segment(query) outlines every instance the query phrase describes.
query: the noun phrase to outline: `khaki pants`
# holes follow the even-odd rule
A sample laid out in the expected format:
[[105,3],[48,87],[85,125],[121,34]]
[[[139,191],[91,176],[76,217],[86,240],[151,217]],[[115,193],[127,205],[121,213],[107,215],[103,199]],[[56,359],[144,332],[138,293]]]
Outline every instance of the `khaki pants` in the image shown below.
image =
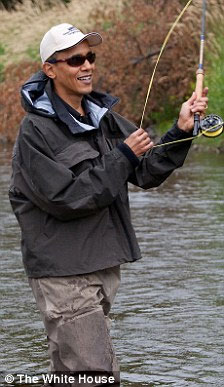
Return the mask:
[[110,268],[89,274],[64,277],[29,278],[29,282],[31,287],[43,320],[47,333],[49,346],[50,364],[50,372],[65,372],[76,373],[80,371],[90,373],[109,374],[115,376],[118,382],[119,366],[115,356],[109,332],[110,324],[109,313],[120,283],[120,266]]

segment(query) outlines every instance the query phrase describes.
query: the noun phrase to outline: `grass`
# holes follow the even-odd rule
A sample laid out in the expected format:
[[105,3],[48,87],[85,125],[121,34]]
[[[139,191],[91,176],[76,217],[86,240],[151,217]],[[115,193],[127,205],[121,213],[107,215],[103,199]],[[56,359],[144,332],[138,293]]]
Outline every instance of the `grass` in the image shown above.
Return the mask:
[[5,54],[5,48],[3,44],[1,42],[0,44],[0,56]]
[[[213,33],[215,37],[215,43],[214,48],[207,52],[206,56],[207,60],[205,74],[205,83],[209,88],[209,103],[207,113],[209,114],[213,113],[219,115],[224,121],[224,55],[224,43],[223,39],[224,31],[224,5],[222,5],[223,9],[222,14],[217,18]],[[213,139],[201,138],[198,142],[204,144],[206,141],[212,147],[224,147],[224,133],[218,137]]]
[[[3,63],[0,62],[0,81],[1,83],[4,79],[4,67]],[[1,42],[0,44],[0,56],[4,55],[5,53],[5,49],[3,45],[2,44]]]
[[85,32],[89,31],[93,26],[93,20],[89,16],[94,9],[100,9],[100,7],[107,5],[108,10],[112,7],[120,5],[123,0],[116,0],[116,5],[112,3],[108,4],[107,0],[94,0],[82,2],[79,0],[73,0],[65,6],[60,0],[55,0],[55,4],[52,8],[41,11],[43,7],[42,1],[39,0],[38,6],[34,7],[30,0],[24,0],[24,4],[19,6],[16,12],[8,12],[4,10],[0,10],[0,43],[0,54],[2,46],[5,49],[1,56],[1,62],[7,65],[24,60],[35,59],[38,51],[40,41],[47,30],[54,25],[65,22],[73,24]]
[[224,118],[224,42],[222,36],[218,39],[219,47],[219,53],[217,57],[210,55],[209,61],[209,65],[205,79],[205,81],[209,88],[209,107],[208,112],[217,114]]
[[0,82],[3,82],[4,80],[4,66],[1,62],[0,64]]
[[39,48],[37,47],[29,47],[26,49],[26,53],[29,58],[34,61],[39,61]]

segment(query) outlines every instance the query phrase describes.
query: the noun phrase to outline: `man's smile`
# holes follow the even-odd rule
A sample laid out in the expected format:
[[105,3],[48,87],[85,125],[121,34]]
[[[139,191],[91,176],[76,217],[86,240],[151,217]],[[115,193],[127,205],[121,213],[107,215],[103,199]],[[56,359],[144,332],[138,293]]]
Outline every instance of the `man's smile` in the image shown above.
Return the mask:
[[77,80],[81,82],[86,84],[90,84],[92,81],[92,75],[87,75],[83,76],[77,77]]

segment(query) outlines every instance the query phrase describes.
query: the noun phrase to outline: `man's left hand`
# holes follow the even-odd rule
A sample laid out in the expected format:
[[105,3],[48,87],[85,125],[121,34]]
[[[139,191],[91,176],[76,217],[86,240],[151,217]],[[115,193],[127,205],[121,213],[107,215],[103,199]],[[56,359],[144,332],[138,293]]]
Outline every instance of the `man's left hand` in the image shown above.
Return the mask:
[[180,111],[179,118],[177,124],[180,129],[189,132],[193,129],[194,125],[194,115],[196,112],[200,114],[201,117],[203,117],[208,106],[208,100],[207,96],[208,92],[208,88],[206,86],[203,91],[202,97],[197,99],[197,95],[194,91],[193,93],[189,100],[188,100],[184,103],[183,104]]

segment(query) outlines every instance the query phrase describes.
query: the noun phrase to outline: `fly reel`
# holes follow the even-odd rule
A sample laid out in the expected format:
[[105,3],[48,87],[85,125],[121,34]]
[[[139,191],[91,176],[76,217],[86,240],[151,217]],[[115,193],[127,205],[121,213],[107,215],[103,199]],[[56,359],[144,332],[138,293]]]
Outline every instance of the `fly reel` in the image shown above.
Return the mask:
[[215,114],[210,114],[206,116],[200,122],[200,130],[201,132],[205,137],[214,138],[222,134],[224,129],[224,123],[221,117]]

